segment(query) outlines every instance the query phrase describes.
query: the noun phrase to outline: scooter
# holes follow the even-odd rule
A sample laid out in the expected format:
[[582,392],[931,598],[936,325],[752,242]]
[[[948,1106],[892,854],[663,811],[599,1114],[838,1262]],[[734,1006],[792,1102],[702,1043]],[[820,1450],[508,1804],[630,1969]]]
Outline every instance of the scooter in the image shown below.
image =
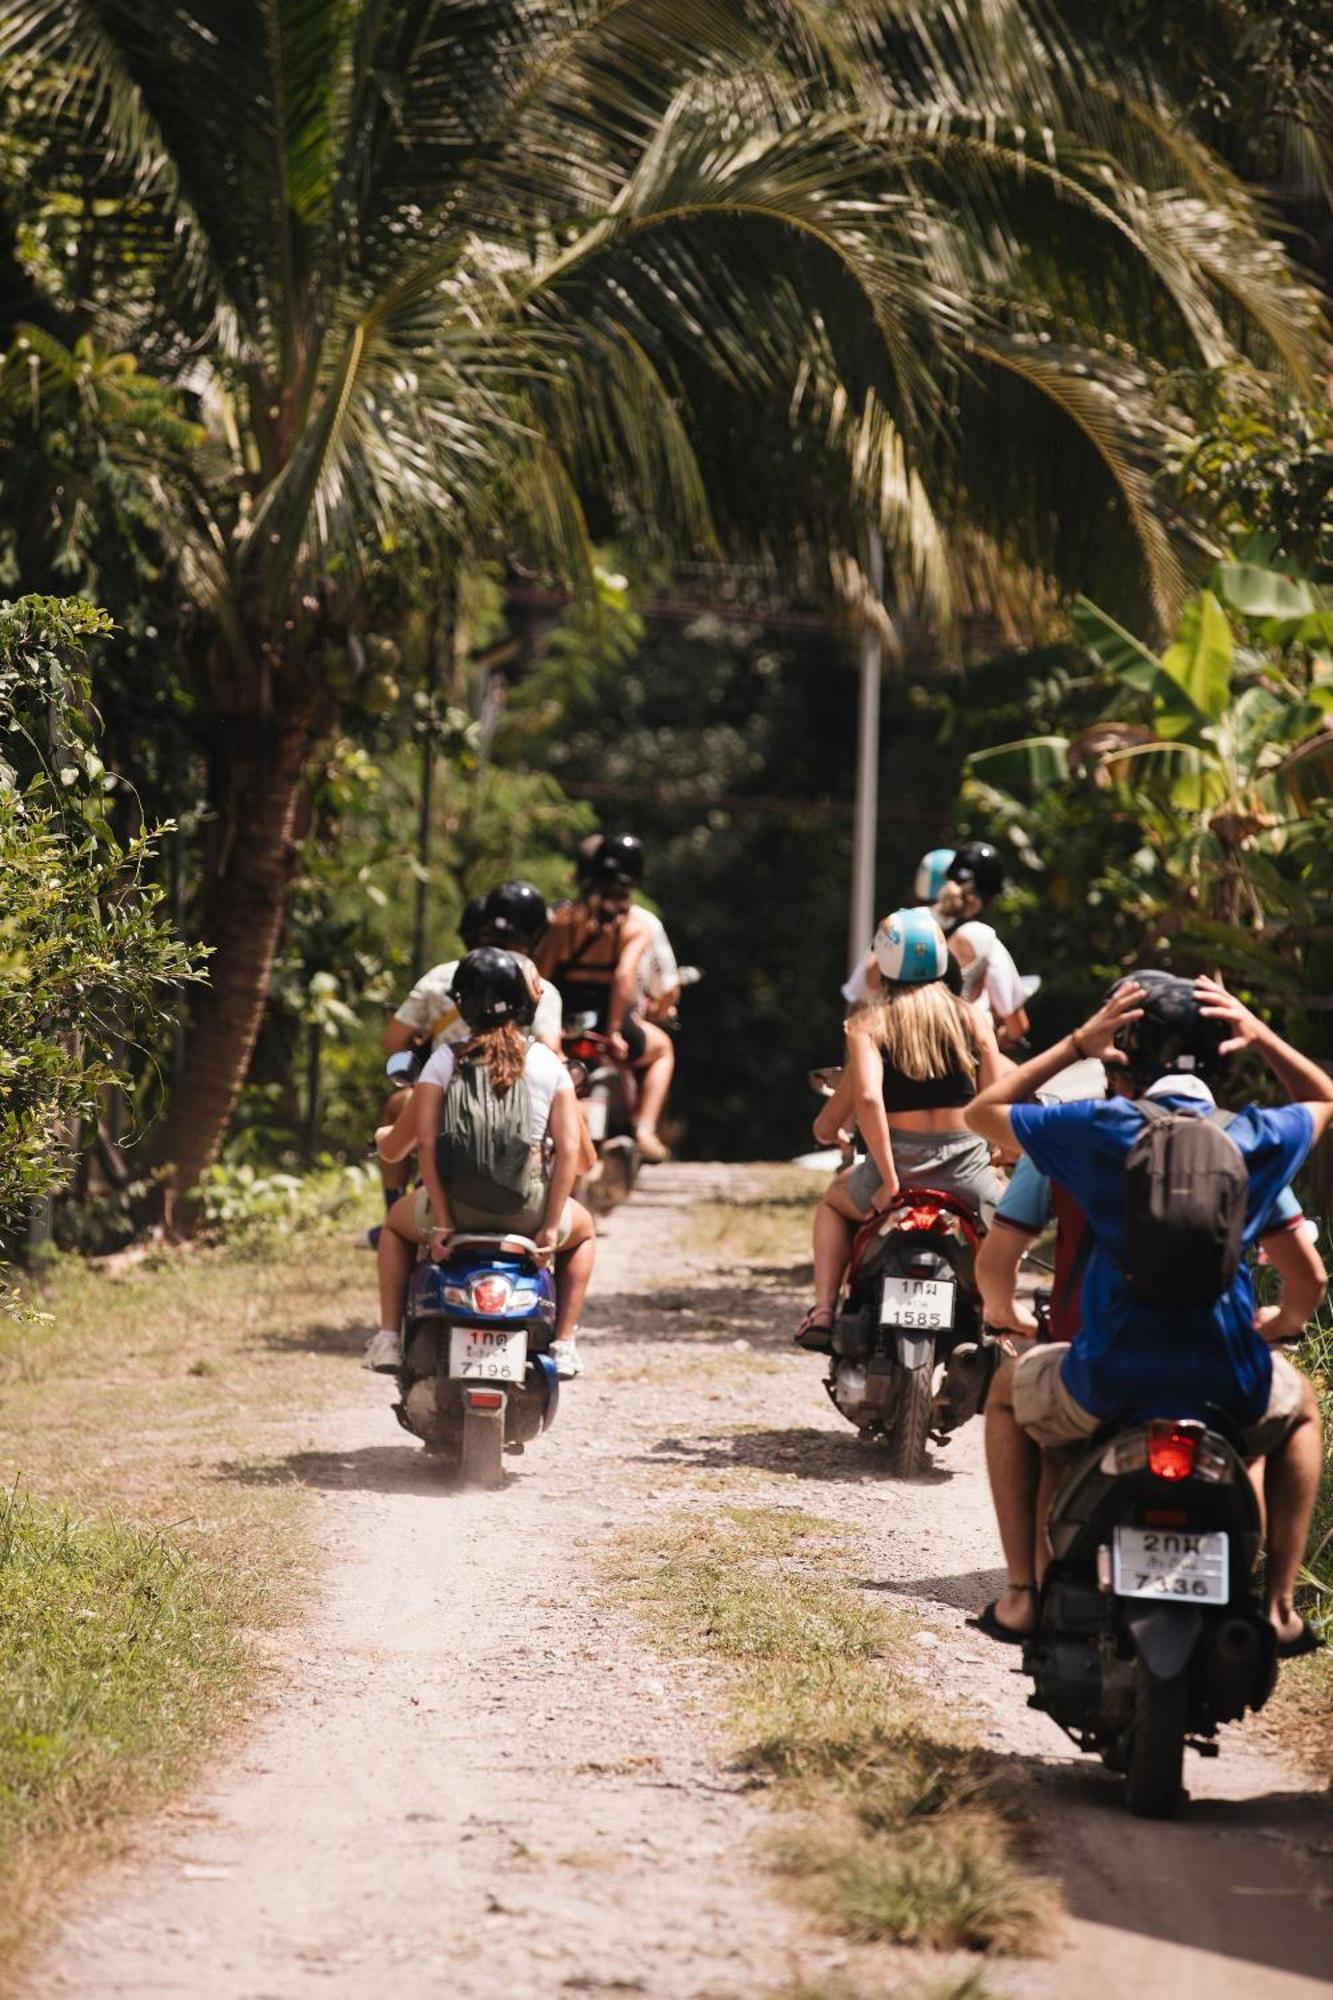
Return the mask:
[[946,1192],[911,1186],[901,1188],[886,1210],[872,1217],[857,1233],[845,1292],[831,1331],[832,1358],[825,1386],[836,1407],[866,1438],[884,1443],[890,1471],[901,1477],[914,1477],[927,1468],[929,1439],[944,1443],[951,1431],[981,1408],[1002,1343],[985,1330],[972,1269],[980,1232],[970,1209]]
[[589,1134],[597,1153],[597,1166],[587,1178],[579,1195],[595,1213],[606,1213],[629,1197],[636,1183],[640,1164],[639,1149],[634,1139],[629,1090],[622,1065],[614,1057],[610,1038],[598,1030],[594,1012],[566,1015],[563,1050],[576,1094],[583,1103]]
[[1186,1796],[1181,1782],[1185,1746],[1216,1757],[1218,1725],[1264,1707],[1276,1680],[1276,1638],[1255,1579],[1262,1532],[1258,1505],[1235,1435],[1223,1418],[1210,1413],[1209,1420],[1158,1419],[1104,1432],[1079,1459],[1052,1504],[1047,1527],[1053,1556],[1041,1589],[1036,1626],[1022,1657],[1035,1685],[1029,1704],[1050,1714],[1076,1744],[1125,1777],[1125,1805],[1136,1815],[1161,1819],[1175,1814]]
[[557,1314],[552,1273],[531,1240],[520,1235],[458,1234],[450,1240],[444,1260],[421,1259],[412,1273],[404,1330],[404,1362],[398,1377],[401,1395],[394,1414],[462,1484],[493,1488],[503,1483],[503,1453],[519,1453],[555,1420],[559,1396],[558,1372],[549,1352]]

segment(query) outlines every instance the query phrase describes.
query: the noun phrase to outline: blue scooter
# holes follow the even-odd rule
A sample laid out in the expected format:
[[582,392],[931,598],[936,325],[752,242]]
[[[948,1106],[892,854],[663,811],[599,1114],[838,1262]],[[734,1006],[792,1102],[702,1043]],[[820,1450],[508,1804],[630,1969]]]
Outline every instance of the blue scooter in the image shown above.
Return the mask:
[[398,1377],[403,1399],[393,1407],[398,1418],[464,1484],[492,1488],[501,1485],[503,1452],[519,1452],[555,1420],[559,1391],[557,1371],[549,1353],[557,1313],[552,1273],[528,1237],[460,1234],[452,1238],[444,1261],[422,1260],[412,1274],[404,1330],[404,1365]]

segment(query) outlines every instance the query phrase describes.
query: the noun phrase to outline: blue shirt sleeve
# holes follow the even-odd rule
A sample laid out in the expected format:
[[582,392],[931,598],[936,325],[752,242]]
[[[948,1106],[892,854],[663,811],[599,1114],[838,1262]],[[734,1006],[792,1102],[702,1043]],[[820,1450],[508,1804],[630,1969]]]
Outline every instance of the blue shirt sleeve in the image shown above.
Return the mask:
[[1010,1107],[1011,1124],[1017,1142],[1039,1171],[1067,1187],[1076,1200],[1082,1201],[1093,1160],[1093,1113],[1099,1106],[1094,1102],[1076,1102],[1050,1106],[1023,1104]]
[[1246,1108],[1234,1123],[1243,1130],[1233,1132],[1245,1154],[1250,1180],[1246,1235],[1248,1241],[1271,1224],[1275,1204],[1304,1161],[1314,1140],[1313,1120],[1304,1104],[1294,1104],[1273,1109]]

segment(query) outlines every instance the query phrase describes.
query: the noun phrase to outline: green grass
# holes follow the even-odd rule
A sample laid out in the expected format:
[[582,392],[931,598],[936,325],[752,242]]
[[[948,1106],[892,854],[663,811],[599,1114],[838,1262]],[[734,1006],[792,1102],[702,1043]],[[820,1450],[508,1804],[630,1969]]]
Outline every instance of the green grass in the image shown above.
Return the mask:
[[947,1948],[1014,1953],[1039,1949],[1055,1907],[1053,1890],[1024,1865],[1024,1795],[1000,1764],[942,1721],[895,1663],[919,1627],[871,1604],[838,1575],[837,1530],[798,1511],[728,1509],[705,1523],[694,1516],[673,1534],[634,1544],[617,1568],[618,1583],[638,1602],[656,1641],[707,1654],[731,1674],[731,1725],[741,1765],[767,1777],[792,1815],[775,1846],[775,1862],[801,1898],[848,1937]]
[[374,1262],[325,1219],[297,1221],[275,1255],[257,1255],[249,1233],[241,1251],[203,1247],[98,1269],[69,1256],[52,1261],[37,1299],[45,1318],[22,1326],[0,1319],[0,1960],[42,1916],[53,1892],[90,1858],[113,1851],[122,1818],[182,1784],[233,1720],[261,1663],[248,1635],[289,1615],[302,1591],[309,1558],[308,1495],[299,1467],[319,1434],[320,1412],[356,1384],[355,1362],[373,1304]]
[[112,1520],[89,1522],[11,1491],[0,1497],[0,1883],[5,1887],[11,1923],[22,1914],[30,1874],[46,1841],[78,1842],[175,1781],[183,1760],[205,1739],[240,1682],[245,1656],[233,1629],[246,1597],[248,1578],[189,1556],[166,1536]]

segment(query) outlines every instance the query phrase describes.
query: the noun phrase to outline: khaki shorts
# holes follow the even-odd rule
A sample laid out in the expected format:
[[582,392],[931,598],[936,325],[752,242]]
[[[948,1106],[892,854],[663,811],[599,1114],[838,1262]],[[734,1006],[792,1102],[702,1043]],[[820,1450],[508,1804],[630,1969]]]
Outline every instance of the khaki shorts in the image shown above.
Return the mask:
[[[451,1203],[453,1226],[459,1233],[512,1234],[534,1238],[542,1223],[546,1199],[544,1189],[539,1201],[514,1214],[499,1217],[458,1201]],[[416,1189],[413,1214],[415,1226],[422,1241],[428,1240],[436,1225],[426,1188]],[[571,1235],[574,1222],[573,1203],[566,1201],[557,1230],[557,1248],[563,1247]]]
[[[1054,1343],[1036,1346],[1016,1363],[1013,1379],[1013,1405],[1016,1422],[1042,1449],[1061,1450],[1081,1443],[1102,1428],[1105,1421],[1084,1409],[1067,1390],[1059,1371],[1068,1346]],[[1304,1378],[1291,1362],[1276,1352],[1272,1357],[1272,1378],[1269,1401],[1264,1416],[1242,1434],[1246,1459],[1265,1457],[1280,1447],[1296,1424],[1304,1404]]]

